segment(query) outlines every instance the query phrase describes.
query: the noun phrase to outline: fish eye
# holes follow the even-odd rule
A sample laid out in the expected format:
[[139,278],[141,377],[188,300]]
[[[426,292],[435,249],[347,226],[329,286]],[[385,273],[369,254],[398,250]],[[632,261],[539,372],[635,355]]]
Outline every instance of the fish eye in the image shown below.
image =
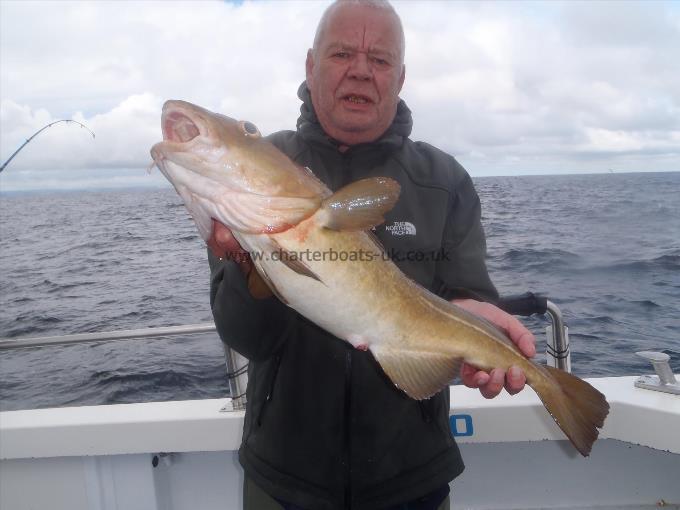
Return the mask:
[[252,122],[246,121],[241,121],[240,126],[246,136],[251,137],[257,138],[261,137],[261,134],[256,126]]

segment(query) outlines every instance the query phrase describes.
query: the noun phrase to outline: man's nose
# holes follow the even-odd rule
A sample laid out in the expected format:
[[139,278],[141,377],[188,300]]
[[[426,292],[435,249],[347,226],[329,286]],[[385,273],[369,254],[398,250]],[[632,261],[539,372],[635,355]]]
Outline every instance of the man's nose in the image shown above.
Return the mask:
[[361,80],[367,80],[371,78],[372,72],[369,60],[367,55],[363,53],[357,53],[352,61],[350,68],[348,73],[349,77]]

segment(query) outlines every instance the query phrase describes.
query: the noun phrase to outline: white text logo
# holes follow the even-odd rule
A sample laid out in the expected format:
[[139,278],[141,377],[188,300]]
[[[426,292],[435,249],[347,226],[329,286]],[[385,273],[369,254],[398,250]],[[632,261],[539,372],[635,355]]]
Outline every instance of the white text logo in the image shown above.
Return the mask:
[[395,222],[392,224],[386,226],[386,230],[395,236],[413,235],[414,237],[416,234],[416,227],[412,223],[408,222]]

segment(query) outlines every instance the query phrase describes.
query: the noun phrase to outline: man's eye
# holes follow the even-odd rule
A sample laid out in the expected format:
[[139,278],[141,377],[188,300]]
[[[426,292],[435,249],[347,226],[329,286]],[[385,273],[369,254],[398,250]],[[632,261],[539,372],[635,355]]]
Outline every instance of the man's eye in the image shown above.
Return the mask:
[[349,57],[349,53],[347,52],[337,52],[333,55],[336,57],[343,58],[347,58]]
[[388,61],[384,59],[376,57],[375,57],[372,59],[374,63],[375,63],[382,66],[383,65],[388,65]]

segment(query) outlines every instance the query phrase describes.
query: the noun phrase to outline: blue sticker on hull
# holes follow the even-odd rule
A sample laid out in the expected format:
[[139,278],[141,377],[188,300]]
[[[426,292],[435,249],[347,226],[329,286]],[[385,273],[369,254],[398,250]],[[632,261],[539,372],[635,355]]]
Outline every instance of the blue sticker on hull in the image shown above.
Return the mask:
[[450,416],[449,420],[452,433],[454,437],[465,437],[472,436],[474,433],[473,423],[471,415],[465,414],[455,414]]

